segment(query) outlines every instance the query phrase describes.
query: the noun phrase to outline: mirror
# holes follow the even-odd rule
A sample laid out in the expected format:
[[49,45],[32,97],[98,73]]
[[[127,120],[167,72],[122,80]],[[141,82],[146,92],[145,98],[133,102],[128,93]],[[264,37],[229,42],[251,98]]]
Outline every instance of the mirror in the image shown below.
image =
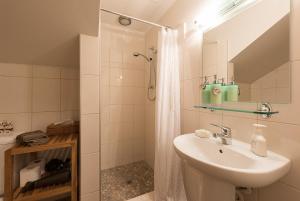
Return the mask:
[[[290,8],[289,1],[282,1],[282,5],[278,6],[278,2],[262,0],[257,2],[210,30],[204,33],[203,50],[203,77],[207,76],[207,82],[212,83],[217,82],[227,86],[237,86],[238,90],[238,95],[233,99],[224,100],[223,102],[251,102],[290,103],[291,99],[291,71],[289,49],[289,16]],[[213,75],[217,75],[216,81]]]

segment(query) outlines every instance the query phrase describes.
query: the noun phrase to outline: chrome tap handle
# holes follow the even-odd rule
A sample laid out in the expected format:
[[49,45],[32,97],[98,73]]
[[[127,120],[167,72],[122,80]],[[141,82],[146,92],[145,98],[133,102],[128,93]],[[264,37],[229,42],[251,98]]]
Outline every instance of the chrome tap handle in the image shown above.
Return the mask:
[[222,134],[224,134],[224,136],[231,136],[231,128],[221,125],[211,123],[210,125],[220,128],[222,130]]

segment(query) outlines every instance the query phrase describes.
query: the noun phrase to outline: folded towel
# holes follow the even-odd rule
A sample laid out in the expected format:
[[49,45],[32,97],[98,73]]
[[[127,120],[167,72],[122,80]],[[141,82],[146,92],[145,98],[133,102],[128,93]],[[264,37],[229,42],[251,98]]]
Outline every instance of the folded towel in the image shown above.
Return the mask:
[[16,140],[17,144],[24,146],[29,146],[45,144],[49,141],[49,137],[43,131],[37,130],[38,131],[34,131],[21,134],[17,136]]

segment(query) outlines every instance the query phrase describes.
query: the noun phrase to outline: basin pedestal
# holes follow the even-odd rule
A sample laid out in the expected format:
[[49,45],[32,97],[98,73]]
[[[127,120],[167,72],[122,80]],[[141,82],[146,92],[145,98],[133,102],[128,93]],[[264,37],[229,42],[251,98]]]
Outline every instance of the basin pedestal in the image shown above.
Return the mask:
[[225,182],[216,178],[203,173],[189,165],[186,161],[183,161],[182,164],[184,183],[186,194],[188,201],[235,201],[235,186],[227,182]]

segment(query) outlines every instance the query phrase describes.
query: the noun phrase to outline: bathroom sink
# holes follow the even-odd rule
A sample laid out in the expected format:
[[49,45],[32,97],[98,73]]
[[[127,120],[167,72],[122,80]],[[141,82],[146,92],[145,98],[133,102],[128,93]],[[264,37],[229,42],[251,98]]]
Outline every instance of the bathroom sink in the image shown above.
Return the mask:
[[203,173],[230,183],[236,186],[251,187],[262,187],[271,184],[281,178],[289,171],[291,164],[290,160],[276,153],[268,151],[268,157],[261,157],[257,156],[250,151],[250,145],[237,140],[232,139],[232,145],[222,145],[214,138],[200,138],[192,134],[185,134],[187,135],[182,135],[175,138],[173,143],[176,151],[180,158],[193,167]]

